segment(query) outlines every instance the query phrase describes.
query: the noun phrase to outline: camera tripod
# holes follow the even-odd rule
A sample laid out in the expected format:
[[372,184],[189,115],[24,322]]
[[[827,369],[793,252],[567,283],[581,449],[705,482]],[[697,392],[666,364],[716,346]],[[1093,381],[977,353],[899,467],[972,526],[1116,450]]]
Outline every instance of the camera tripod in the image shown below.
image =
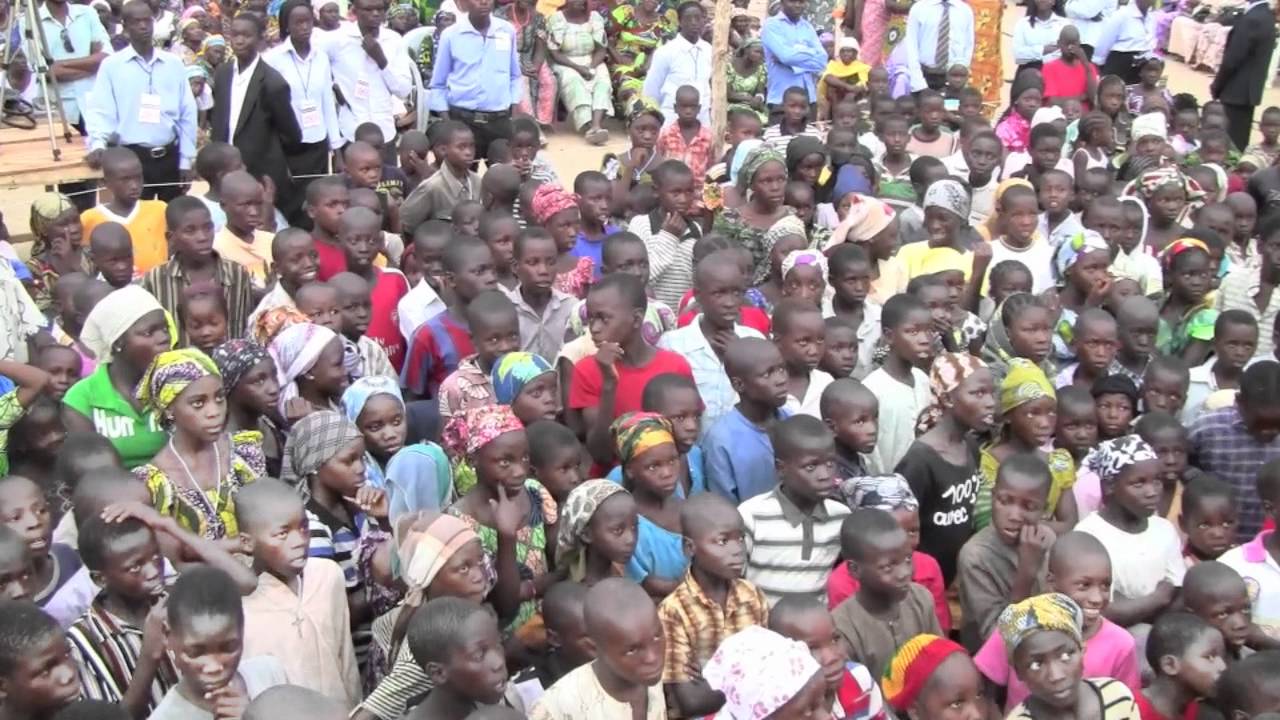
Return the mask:
[[[24,60],[32,74],[31,81],[38,83],[40,107],[35,109],[43,112],[53,159],[60,162],[62,153],[57,141],[54,128],[54,117],[55,111],[61,127],[63,137],[68,144],[72,141],[71,129],[67,121],[58,83],[51,70],[53,62],[38,11],[37,0],[16,0],[16,5],[11,8],[2,30],[4,50],[0,60],[0,66],[7,74],[12,64]],[[17,99],[11,88],[5,94],[5,100]],[[10,42],[17,33],[17,28],[21,28],[21,36],[18,43]],[[6,118],[13,113],[6,107],[3,112]]]

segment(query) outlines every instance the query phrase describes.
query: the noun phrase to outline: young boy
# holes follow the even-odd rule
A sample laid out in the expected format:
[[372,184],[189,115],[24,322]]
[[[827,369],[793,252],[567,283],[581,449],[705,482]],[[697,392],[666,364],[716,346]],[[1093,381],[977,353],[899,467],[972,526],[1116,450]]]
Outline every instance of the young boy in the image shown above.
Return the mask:
[[389,164],[381,160],[386,140],[381,130],[376,123],[366,122],[356,128],[354,134],[355,141],[367,144],[378,152],[380,171],[377,183],[371,188],[381,195],[401,201],[406,195],[409,181],[406,175],[400,168],[393,164]]
[[1155,342],[1159,318],[1158,307],[1146,297],[1136,296],[1127,298],[1120,303],[1116,313],[1119,347],[1116,358],[1119,365],[1118,370],[1133,381],[1135,385],[1141,387],[1147,366],[1155,351]]
[[857,243],[842,243],[829,254],[828,280],[833,292],[829,305],[824,303],[824,315],[841,319],[855,329],[857,344],[857,363],[855,373],[860,371],[863,377],[871,371],[872,357],[882,335],[881,316],[884,307],[869,298],[872,265],[865,249]]
[[1246,192],[1231,192],[1225,199],[1225,204],[1231,209],[1235,219],[1235,225],[1232,235],[1233,243],[1227,247],[1226,254],[1232,269],[1249,264],[1257,264],[1260,260],[1257,254],[1256,234],[1258,218],[1258,208],[1256,200]]
[[[183,290],[197,283],[213,283],[222,286],[228,302],[228,328],[245,328],[248,316],[254,305],[254,283],[247,270],[239,264],[220,258],[213,249],[214,234],[208,210],[197,198],[181,196],[169,203],[165,211],[166,227],[165,240],[173,258],[155,267],[144,276],[141,286],[152,294],[170,314],[176,316]],[[189,343],[184,330],[179,328],[179,345]]]
[[1053,169],[1042,174],[1038,191],[1039,203],[1043,210],[1038,219],[1037,229],[1041,237],[1045,238],[1055,251],[1063,243],[1084,229],[1079,217],[1072,210],[1074,199],[1074,182],[1071,175],[1061,170]]
[[79,697],[81,691],[63,630],[54,619],[28,601],[0,600],[0,683],[4,688],[4,716],[13,720],[51,720],[61,710]]
[[87,257],[91,264],[97,278],[106,282],[115,290],[124,287],[142,277],[135,269],[132,241],[128,230],[125,226],[113,221],[107,221],[99,224],[88,234],[89,242]]
[[231,144],[210,140],[197,154],[194,168],[198,177],[206,182],[209,189],[203,196],[198,196],[209,209],[215,225],[215,232],[220,232],[225,226],[227,218],[221,204],[221,187],[223,178],[230,173],[243,170],[244,166],[241,154],[238,148]]
[[1098,380],[1116,371],[1115,361],[1119,343],[1117,322],[1111,314],[1100,308],[1088,308],[1077,315],[1071,336],[1071,348],[1077,361],[1063,368],[1055,378],[1055,384],[1058,388],[1077,387],[1087,390]]
[[847,563],[853,577],[859,581],[859,590],[832,612],[834,623],[851,659],[865,665],[873,677],[881,677],[902,640],[921,634],[942,635],[934,607],[933,598],[927,589],[911,581],[912,571],[910,560],[913,551],[910,538],[891,513],[879,509],[863,508],[853,512],[844,519],[840,529],[840,555]]
[[943,95],[937,91],[925,89],[920,92],[918,100],[918,114],[919,124],[910,130],[910,138],[907,143],[906,150],[913,155],[928,155],[941,158],[950,155],[956,151],[956,135],[943,127],[946,117]]
[[445,251],[442,260],[445,284],[453,299],[445,311],[431,317],[415,332],[409,343],[402,372],[402,385],[414,399],[434,398],[441,382],[456,369],[460,359],[475,352],[466,322],[466,308],[480,293],[497,288],[492,255],[488,247],[477,239],[454,239]]
[[416,660],[432,683],[431,691],[423,701],[405,715],[406,720],[467,720],[475,709],[503,704],[505,693],[515,690],[510,685],[497,618],[491,607],[470,600],[454,597],[440,597],[427,602],[420,612],[415,612],[408,629],[408,644]]
[[1021,454],[1007,457],[1000,463],[992,493],[992,521],[968,540],[960,550],[957,563],[957,579],[964,624],[961,629],[962,642],[972,651],[979,649],[995,628],[996,619],[1008,604],[1039,594],[1042,590],[1045,573],[1044,559],[1055,536],[1043,519],[1053,479],[1045,462],[1035,455]]
[[787,300],[780,303],[775,309],[773,317],[773,335],[786,365],[788,377],[788,394],[784,409],[792,414],[802,414],[817,418],[821,418],[819,406],[823,392],[835,379],[817,367],[822,355],[825,339],[825,324],[821,312],[810,303],[797,300]]
[[402,192],[402,197],[406,196],[423,181],[437,170],[430,161],[431,144],[425,132],[415,130],[411,130],[400,134],[397,149],[399,160],[399,169],[404,173],[405,183]]
[[867,376],[864,383],[878,399],[880,411],[877,445],[869,460],[869,468],[876,474],[891,472],[902,458],[915,438],[914,425],[919,414],[928,404],[930,395],[928,377],[915,366],[926,358],[932,357],[934,340],[937,336],[929,310],[915,296],[900,294],[892,297],[884,306],[881,323],[889,351],[882,366]]
[[399,375],[381,344],[367,334],[373,314],[370,285],[364,278],[351,272],[342,272],[330,279],[327,284],[333,289],[339,321],[339,333],[344,337],[344,345],[354,346],[359,357],[358,377],[380,376],[398,379]]
[[476,145],[472,130],[461,122],[451,120],[438,123],[432,127],[433,151],[441,160],[440,169],[433,175],[425,180],[406,197],[400,208],[401,225],[404,231],[411,232],[424,221],[432,219],[451,220],[454,207],[461,201],[480,198],[480,178],[471,168],[475,158]]
[[160,200],[141,200],[143,177],[141,161],[129,148],[115,147],[104,150],[101,159],[104,185],[111,195],[111,201],[85,211],[80,217],[84,236],[90,236],[98,225],[105,222],[115,222],[125,227],[131,239],[135,272],[144,274],[167,260],[169,250],[166,240],[166,203]]
[[1280,713],[1280,653],[1272,651],[1258,653],[1231,664],[1222,673],[1217,683],[1216,708],[1227,718],[1266,718],[1270,720]]
[[1182,509],[1178,519],[1179,528],[1186,540],[1183,552],[1184,561],[1190,566],[1206,560],[1218,560],[1235,545],[1236,528],[1238,524],[1238,514],[1230,486],[1213,477],[1201,476],[1186,485],[1182,493]]
[[405,342],[399,331],[395,314],[399,301],[408,291],[408,285],[403,275],[396,270],[382,270],[373,265],[374,258],[382,250],[383,242],[380,218],[373,212],[363,207],[353,207],[343,214],[340,225],[339,242],[344,251],[347,270],[366,281],[369,287],[370,318],[364,335],[377,342],[385,352],[392,366],[398,370],[405,364]]
[[344,253],[338,241],[341,225],[341,218],[350,205],[350,191],[340,177],[331,176],[314,180],[307,187],[305,208],[312,223],[312,235],[318,258],[317,278],[323,281],[347,269]]
[[341,568],[331,559],[308,557],[309,530],[302,499],[295,490],[272,478],[264,478],[245,486],[237,496],[236,517],[240,532],[251,552],[257,587],[243,602],[245,620],[244,651],[248,656],[275,655],[293,684],[309,688],[341,702],[345,708],[356,705],[361,698],[360,678],[353,648],[345,583]]
[[657,166],[651,173],[659,207],[651,214],[635,216],[628,225],[628,230],[640,238],[647,247],[650,261],[650,276],[648,284],[656,299],[671,307],[677,307],[683,295],[692,288],[693,247],[702,236],[701,224],[692,213],[696,175],[681,161],[669,160]]
[[1010,259],[1016,259],[1031,271],[1033,279],[1032,292],[1038,294],[1056,286],[1052,270],[1055,248],[1036,230],[1039,219],[1039,206],[1035,191],[1023,185],[1015,185],[1007,189],[1001,197],[998,209],[999,213],[1000,235],[991,242],[991,265]]
[[518,284],[512,289],[501,288],[514,305],[520,321],[519,334],[519,349],[534,353],[546,359],[557,358],[565,340],[570,320],[577,305],[576,298],[553,287],[558,252],[555,240],[541,227],[531,227],[519,232],[514,242],[514,266]]
[[1248,643],[1253,626],[1249,591],[1244,580],[1237,571],[1221,562],[1210,560],[1199,563],[1188,569],[1183,581],[1182,599],[1187,609],[1221,632],[1226,648],[1226,660],[1230,663],[1240,659]]
[[1185,363],[1179,357],[1167,355],[1154,355],[1144,371],[1140,388],[1141,405],[1140,412],[1148,412],[1157,411],[1176,416],[1182,411],[1189,386],[1189,372]]
[[1182,422],[1189,426],[1205,410],[1215,410],[1228,405],[1234,400],[1234,393],[1239,387],[1245,366],[1252,358],[1257,348],[1259,330],[1256,318],[1244,310],[1228,310],[1220,313],[1215,323],[1213,346],[1213,357],[1202,365],[1189,369],[1189,383],[1181,415]]
[[495,290],[481,293],[467,306],[467,320],[476,353],[460,359],[457,367],[441,384],[439,390],[439,414],[445,420],[468,409],[496,403],[490,376],[493,364],[503,355],[520,349],[520,338],[516,307],[504,293]]
[[1135,692],[1135,699],[1143,720],[1167,720],[1200,717],[1200,701],[1215,698],[1217,681],[1227,667],[1223,637],[1213,626],[1191,613],[1174,612],[1160,616],[1153,625],[1146,642],[1146,655],[1154,676],[1149,685],[1141,693]]
[[182,573],[169,592],[166,610],[166,643],[178,672],[179,680],[165,695],[150,716],[151,720],[207,720],[237,716],[243,706],[268,688],[290,682],[280,662],[270,655],[244,658],[245,622],[240,594],[230,576],[223,570],[210,566],[195,566]]
[[443,262],[444,250],[453,240],[453,233],[449,224],[443,221],[428,221],[421,224],[413,233],[411,246],[401,260],[412,258],[421,272],[421,277],[397,305],[398,323],[401,334],[407,343],[411,341],[415,332],[430,318],[444,311],[447,306],[441,294],[445,292]]
[[237,334],[247,329],[250,333],[255,326],[257,318],[273,308],[295,306],[295,295],[300,288],[315,281],[318,273],[318,255],[314,241],[308,232],[299,228],[288,228],[276,234],[271,242],[272,263],[276,280],[273,286],[260,300],[246,322],[246,328],[237,328],[232,331]]
[[708,428],[701,444],[704,453],[708,489],[738,503],[770,491],[776,485],[775,456],[771,438],[771,430],[790,414],[783,408],[787,395],[785,362],[776,346],[763,338],[735,338],[726,343],[723,356],[725,371],[740,400],[733,408]]
[[261,230],[264,191],[261,183],[246,171],[238,171],[227,174],[223,179],[220,196],[222,209],[226,217],[225,227],[216,231],[214,238],[214,249],[222,259],[238,263],[249,273],[259,291],[265,287],[271,268],[273,234]]
[[621,229],[611,222],[609,211],[612,193],[612,184],[604,174],[597,171],[583,171],[574,180],[574,191],[579,197],[579,205],[581,220],[580,230],[574,247],[570,254],[576,257],[587,257],[593,261],[594,280],[599,280],[602,275],[602,250],[604,238],[617,232]]
[[875,450],[878,431],[879,404],[875,395],[863,384],[850,378],[842,378],[830,383],[822,393],[819,408],[823,421],[835,436],[835,464],[837,479],[841,481],[868,475],[866,456]]
[[798,596],[790,596],[783,599],[770,609],[768,628],[790,639],[805,643],[813,657],[822,668],[826,686],[824,706],[831,708],[833,717],[856,718],[867,720],[884,720],[888,718],[879,684],[872,678],[867,667],[851,660],[837,632],[831,615],[824,604],[811,598]]
[[803,87],[793,86],[783,92],[781,114],[776,124],[770,124],[765,130],[762,137],[765,143],[784,154],[792,138],[799,135],[815,137],[821,140],[824,134],[820,127],[808,121],[811,106],[807,91]]
[[848,322],[837,317],[828,317],[824,319],[827,337],[823,355],[818,367],[836,378],[851,378],[861,380],[866,374],[859,371],[858,362],[859,342],[855,328]]
[[683,163],[696,178],[704,177],[708,168],[712,142],[711,131],[698,120],[701,107],[698,89],[684,84],[675,91],[674,110],[676,122],[668,124],[659,134],[655,149],[660,156]]
[[688,499],[680,509],[682,525],[688,528],[684,540],[685,551],[690,558],[690,570],[683,582],[660,603],[659,613],[667,643],[663,675],[663,682],[683,717],[697,717],[716,711],[723,699],[701,679],[701,670],[724,638],[748,626],[765,624],[768,616],[768,602],[763,592],[751,582],[742,578],[743,569],[747,567],[746,532],[743,517],[729,501],[713,493],[701,493]]
[[1280,155],[1280,107],[1274,106],[1269,106],[1263,112],[1258,126],[1262,136],[1262,141],[1248,146],[1243,154],[1257,154],[1265,157],[1269,165],[1274,163]]
[[529,711],[529,720],[589,720],[632,717],[660,718],[664,716],[665,700],[661,681],[664,669],[665,649],[661,623],[655,603],[640,586],[624,578],[609,578],[599,582],[589,590],[584,604],[587,633],[596,648],[596,659],[570,672],[548,689]]

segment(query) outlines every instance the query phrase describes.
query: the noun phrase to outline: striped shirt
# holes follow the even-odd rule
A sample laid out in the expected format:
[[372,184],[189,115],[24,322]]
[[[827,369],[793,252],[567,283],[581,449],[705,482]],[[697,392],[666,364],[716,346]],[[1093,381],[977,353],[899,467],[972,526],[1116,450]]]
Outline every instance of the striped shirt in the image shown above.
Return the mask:
[[[117,703],[122,702],[141,658],[143,639],[143,630],[112,614],[103,607],[100,596],[67,631],[71,654],[85,699],[98,700]],[[154,710],[169,689],[177,684],[178,677],[167,653],[162,655],[148,695],[147,711]]]
[[1274,323],[1277,315],[1280,311],[1280,291],[1272,291],[1265,307],[1260,309],[1255,299],[1261,289],[1261,269],[1255,266],[1246,266],[1232,269],[1222,281],[1217,294],[1217,310],[1222,311],[1237,309],[1247,312],[1258,319],[1258,342],[1254,357],[1270,357],[1275,346],[1276,339],[1273,335]]
[[768,605],[764,594],[750,582],[740,579],[734,580],[730,586],[724,606],[707,597],[689,570],[680,585],[663,600],[659,608],[659,615],[666,638],[663,683],[689,682],[701,677],[701,669],[716,651],[723,639],[753,625],[766,625],[768,615]]
[[738,507],[745,524],[748,555],[746,578],[761,589],[771,606],[787,595],[806,595],[825,603],[826,580],[840,555],[840,528],[843,518],[851,512],[847,506],[833,500],[824,500],[807,516],[777,487],[769,492],[750,498]]
[[701,226],[695,221],[686,221],[686,229],[680,238],[661,228],[666,215],[663,209],[659,208],[647,215],[638,215],[631,220],[628,230],[639,237],[644,243],[649,254],[650,272],[649,288],[655,298],[670,307],[677,307],[684,294],[693,288],[693,263],[692,256],[694,244],[702,237]]
[[789,135],[783,135],[780,123],[772,125],[765,128],[761,139],[769,146],[781,153],[785,154],[792,139],[799,136],[808,136],[816,138],[825,143],[826,139],[826,132],[821,126],[809,122],[801,132]]
[[[1110,678],[1089,678],[1084,680],[1098,696],[1102,710],[1101,715],[1102,720],[1140,720],[1141,716],[1132,691],[1120,681]],[[1006,720],[1033,720],[1034,716],[1025,701],[1017,706],[1006,716]]]
[[1247,429],[1238,408],[1233,406],[1201,414],[1189,428],[1189,452],[1192,465],[1230,485],[1234,491],[1239,517],[1236,542],[1245,542],[1253,538],[1262,528],[1266,515],[1256,488],[1256,478],[1260,467],[1273,460],[1280,459],[1280,439],[1273,439],[1266,443],[1259,442]]
[[[221,287],[227,302],[228,316],[226,321],[230,339],[242,337],[250,315],[257,305],[253,293],[254,284],[249,272],[241,265],[220,258],[214,253],[217,262],[214,269],[215,280]],[[174,258],[146,272],[141,285],[156,298],[160,305],[178,321],[179,315],[178,310],[184,290],[190,283],[178,259]],[[178,322],[178,345],[189,344],[182,323]]]
[[[307,502],[306,506],[310,537],[308,555],[312,557],[327,558],[335,561],[342,570],[346,589],[348,595],[363,589],[364,585],[359,572],[357,553],[359,549],[361,536],[365,533],[370,521],[364,513],[355,513],[352,517],[352,526],[346,524],[313,499]],[[363,670],[371,642],[371,630],[369,624],[351,627],[353,642],[358,662]]]

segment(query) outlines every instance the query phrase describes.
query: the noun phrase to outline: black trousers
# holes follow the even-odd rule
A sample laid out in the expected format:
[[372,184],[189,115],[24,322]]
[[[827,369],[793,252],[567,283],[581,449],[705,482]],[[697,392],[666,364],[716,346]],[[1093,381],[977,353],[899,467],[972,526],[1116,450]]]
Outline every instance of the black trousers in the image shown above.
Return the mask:
[[1237,148],[1242,150],[1248,146],[1251,133],[1256,106],[1229,104],[1224,102],[1223,106],[1228,122],[1228,135]]
[[1111,75],[1116,75],[1122,78],[1126,84],[1136,84],[1140,79],[1139,67],[1135,64],[1139,54],[1135,52],[1111,51],[1108,56],[1100,71],[1100,76]]
[[[62,183],[57,186],[57,191],[68,196],[79,211],[83,212],[94,207],[97,203],[95,190],[98,184],[96,180]],[[86,134],[83,115],[78,122],[72,126],[83,138]]]
[[125,146],[137,155],[142,165],[144,186],[141,193],[141,199],[157,199],[168,202],[185,193],[186,187],[177,184],[181,181],[178,144],[175,142],[163,148],[155,148],[139,145],[129,145]]
[[277,196],[277,206],[293,226],[310,229],[310,222],[303,208],[307,187],[316,177],[330,174],[330,148],[327,139],[315,143],[301,144],[288,150],[286,160],[293,182],[288,197]]
[[478,112],[461,108],[449,107],[449,117],[466,125],[472,130],[475,142],[475,162],[472,167],[478,167],[479,160],[485,160],[487,166],[488,150],[491,143],[499,139],[510,140],[512,132],[511,118],[509,112]]

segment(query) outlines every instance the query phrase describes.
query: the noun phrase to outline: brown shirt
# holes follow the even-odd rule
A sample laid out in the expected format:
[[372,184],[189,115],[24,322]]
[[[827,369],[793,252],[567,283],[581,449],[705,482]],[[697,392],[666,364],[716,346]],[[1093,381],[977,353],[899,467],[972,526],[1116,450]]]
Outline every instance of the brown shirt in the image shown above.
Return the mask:
[[[1000,612],[1010,603],[1012,586],[1018,565],[1017,548],[1004,543],[998,536],[994,526],[988,525],[969,539],[961,549],[957,562],[957,584],[964,623],[961,629],[961,642],[972,652],[979,650],[993,630]],[[1032,594],[1039,594],[1044,574],[1043,566],[1032,589]]]
[[897,649],[914,636],[921,634],[943,635],[935,613],[932,595],[925,587],[913,582],[906,597],[896,608],[896,613],[889,616],[872,615],[860,604],[856,593],[831,612],[837,630],[847,645],[851,659],[865,665],[873,678],[880,678]]

